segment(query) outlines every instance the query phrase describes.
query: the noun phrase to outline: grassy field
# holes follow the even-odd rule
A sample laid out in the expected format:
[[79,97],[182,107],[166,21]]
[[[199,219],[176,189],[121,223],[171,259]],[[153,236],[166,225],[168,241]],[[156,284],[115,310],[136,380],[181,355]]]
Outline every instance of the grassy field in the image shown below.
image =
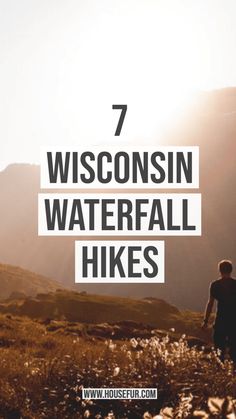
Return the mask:
[[[81,324],[66,322],[61,322],[61,327],[53,328],[51,323],[33,320],[23,316],[17,317],[3,313],[0,317],[0,418],[60,418],[126,418],[149,418],[162,412],[162,417],[196,417],[197,410],[207,411],[214,409],[222,410],[222,398],[229,396],[236,399],[236,379],[231,362],[221,364],[215,351],[205,352],[204,348],[198,349],[189,346],[184,336],[177,341],[170,340],[167,335],[160,339],[154,335],[149,339],[107,340],[84,336],[76,332],[81,330]],[[106,401],[81,400],[81,387],[158,387],[158,400],[126,400]],[[224,403],[229,411],[231,401],[226,399]],[[179,411],[182,416],[176,416]]]

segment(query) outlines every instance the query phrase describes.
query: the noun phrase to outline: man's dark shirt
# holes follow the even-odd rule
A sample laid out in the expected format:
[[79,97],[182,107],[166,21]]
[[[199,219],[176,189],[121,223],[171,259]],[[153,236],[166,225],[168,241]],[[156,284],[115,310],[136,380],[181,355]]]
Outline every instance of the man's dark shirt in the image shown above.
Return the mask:
[[211,283],[210,288],[210,296],[217,300],[218,303],[217,308],[217,312],[216,316],[215,327],[221,327],[225,329],[229,329],[236,328],[236,279],[232,278],[221,278]]

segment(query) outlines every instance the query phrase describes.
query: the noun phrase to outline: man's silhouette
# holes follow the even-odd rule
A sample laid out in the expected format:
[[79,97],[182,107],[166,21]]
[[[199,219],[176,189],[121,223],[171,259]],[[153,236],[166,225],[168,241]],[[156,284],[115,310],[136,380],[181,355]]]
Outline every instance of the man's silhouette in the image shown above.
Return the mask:
[[211,283],[209,300],[206,307],[205,316],[203,324],[203,328],[206,328],[214,305],[214,301],[217,300],[217,312],[214,327],[214,332],[213,336],[215,348],[220,349],[221,353],[221,360],[224,361],[226,347],[229,347],[231,359],[236,363],[236,279],[232,278],[231,275],[233,267],[231,261],[227,260],[222,260],[218,265],[219,270],[221,277],[217,280]]

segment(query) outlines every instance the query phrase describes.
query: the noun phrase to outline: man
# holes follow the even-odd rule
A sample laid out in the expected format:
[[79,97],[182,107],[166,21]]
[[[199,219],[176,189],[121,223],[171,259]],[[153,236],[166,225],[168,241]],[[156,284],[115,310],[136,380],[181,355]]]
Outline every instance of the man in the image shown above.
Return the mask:
[[218,267],[221,277],[217,280],[211,283],[209,300],[206,307],[205,316],[203,324],[203,329],[207,328],[209,318],[213,308],[215,299],[217,302],[217,312],[214,327],[214,332],[213,336],[215,348],[221,350],[221,360],[224,361],[225,351],[227,346],[229,347],[231,359],[236,363],[236,280],[231,277],[232,269],[233,269],[232,262],[228,260],[222,260],[218,265]]

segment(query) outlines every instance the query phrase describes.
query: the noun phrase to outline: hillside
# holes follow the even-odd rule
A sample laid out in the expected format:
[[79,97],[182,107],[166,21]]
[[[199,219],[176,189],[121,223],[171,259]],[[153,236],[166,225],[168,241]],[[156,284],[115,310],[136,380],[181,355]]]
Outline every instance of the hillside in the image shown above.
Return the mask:
[[[152,330],[155,329],[168,331],[172,330],[172,335],[177,336],[182,333],[197,337],[207,342],[210,338],[210,334],[202,331],[200,327],[202,320],[202,315],[199,313],[180,311],[174,306],[161,299],[152,298],[136,299],[109,296],[93,295],[75,292],[68,290],[57,290],[56,292],[46,293],[40,293],[35,298],[15,299],[10,299],[0,304],[0,312],[29,317],[33,319],[40,319],[49,323],[56,329],[61,327],[58,321],[79,323],[84,325],[91,335],[109,338],[128,338],[134,336],[151,336]],[[74,328],[78,331],[76,324]]]
[[157,299],[146,300],[114,297],[110,296],[93,295],[63,290],[52,293],[40,293],[35,298],[31,298],[9,301],[8,306],[9,310],[16,302],[18,309],[18,314],[21,314],[36,318],[57,318],[64,317],[69,321],[85,322],[87,323],[112,322],[130,319],[131,320],[156,325],[164,322],[168,322],[170,315],[179,315],[179,310],[175,307],[167,303],[163,300]]
[[11,297],[18,296],[34,296],[41,292],[51,292],[55,291],[60,288],[63,288],[62,285],[57,282],[45,277],[21,268],[9,265],[0,264],[0,300],[2,300]]

